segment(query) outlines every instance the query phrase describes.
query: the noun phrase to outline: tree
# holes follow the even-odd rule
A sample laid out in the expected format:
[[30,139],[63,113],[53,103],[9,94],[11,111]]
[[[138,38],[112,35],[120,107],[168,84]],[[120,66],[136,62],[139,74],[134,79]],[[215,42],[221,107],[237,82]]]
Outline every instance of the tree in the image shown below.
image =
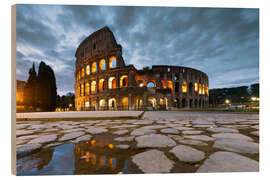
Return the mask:
[[25,86],[24,91],[24,102],[26,106],[31,107],[34,109],[36,108],[36,80],[37,76],[36,74],[35,67],[34,62],[32,68],[29,69],[29,77]]
[[54,73],[51,67],[47,65],[42,61],[41,61],[38,72],[37,81],[36,91],[37,95],[37,104],[42,110],[49,111],[54,111],[56,106],[56,102],[57,94],[56,89],[57,91],[56,85],[56,81]]

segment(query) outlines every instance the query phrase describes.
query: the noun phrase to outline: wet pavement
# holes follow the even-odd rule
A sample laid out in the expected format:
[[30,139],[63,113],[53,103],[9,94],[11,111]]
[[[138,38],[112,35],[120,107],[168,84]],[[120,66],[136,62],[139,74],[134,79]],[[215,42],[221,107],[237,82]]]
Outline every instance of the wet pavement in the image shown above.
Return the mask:
[[47,122],[41,121],[31,121],[17,122],[16,126],[17,164],[17,175],[47,175],[94,174],[124,174],[147,173],[181,173],[204,172],[254,172],[259,171],[259,114],[239,114],[165,111],[167,112],[145,112],[143,116],[139,119],[100,120],[60,121]]

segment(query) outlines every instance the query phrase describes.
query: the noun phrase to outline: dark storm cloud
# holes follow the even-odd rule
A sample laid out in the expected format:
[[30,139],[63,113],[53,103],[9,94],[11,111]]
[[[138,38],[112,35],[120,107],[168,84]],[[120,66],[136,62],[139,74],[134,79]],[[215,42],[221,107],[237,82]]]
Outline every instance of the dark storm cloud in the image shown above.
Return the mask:
[[17,17],[17,46],[20,46],[17,56],[21,68],[26,68],[16,75],[20,75],[24,72],[27,72],[30,67],[28,62],[36,62],[43,60],[54,67],[57,81],[58,93],[73,91],[75,62],[74,54],[79,43],[90,34],[102,27],[107,25],[112,30],[118,43],[122,45],[123,49],[123,54],[126,64],[133,64],[138,68],[160,64],[189,66],[188,67],[196,68],[205,72],[209,75],[210,84],[210,88],[235,86],[240,85],[247,85],[254,82],[258,82],[259,56],[258,52],[259,36],[259,13],[258,9],[216,8],[210,8],[138,7],[96,6],[58,6],[36,5],[22,5],[18,8]]

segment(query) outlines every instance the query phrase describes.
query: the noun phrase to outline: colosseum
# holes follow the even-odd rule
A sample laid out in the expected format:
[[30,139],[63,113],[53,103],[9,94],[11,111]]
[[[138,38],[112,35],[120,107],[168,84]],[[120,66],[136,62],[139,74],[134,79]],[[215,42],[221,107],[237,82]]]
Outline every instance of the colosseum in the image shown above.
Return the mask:
[[208,107],[209,99],[208,78],[207,74],[196,69],[180,66],[156,65],[151,68],[148,67],[138,70],[132,65],[126,65],[122,55],[122,49],[121,45],[117,43],[113,34],[110,29],[106,26],[93,33],[83,40],[77,49],[75,54],[76,58],[75,81],[74,90],[75,88],[75,104],[76,110],[172,110],[180,108],[201,108]]

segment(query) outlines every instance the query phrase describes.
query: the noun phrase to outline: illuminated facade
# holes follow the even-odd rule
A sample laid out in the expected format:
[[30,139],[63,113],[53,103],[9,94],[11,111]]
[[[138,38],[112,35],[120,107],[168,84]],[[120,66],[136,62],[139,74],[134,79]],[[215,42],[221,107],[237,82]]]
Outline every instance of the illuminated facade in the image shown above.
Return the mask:
[[179,108],[199,108],[208,107],[209,100],[208,77],[204,72],[191,68],[179,66],[168,66],[164,65],[148,67],[138,70],[132,65],[125,65],[122,55],[122,47],[117,43],[113,34],[108,27],[104,27],[87,37],[78,47],[76,53],[76,64],[75,77],[76,81],[74,86],[75,92],[75,105],[77,110],[165,110]]

